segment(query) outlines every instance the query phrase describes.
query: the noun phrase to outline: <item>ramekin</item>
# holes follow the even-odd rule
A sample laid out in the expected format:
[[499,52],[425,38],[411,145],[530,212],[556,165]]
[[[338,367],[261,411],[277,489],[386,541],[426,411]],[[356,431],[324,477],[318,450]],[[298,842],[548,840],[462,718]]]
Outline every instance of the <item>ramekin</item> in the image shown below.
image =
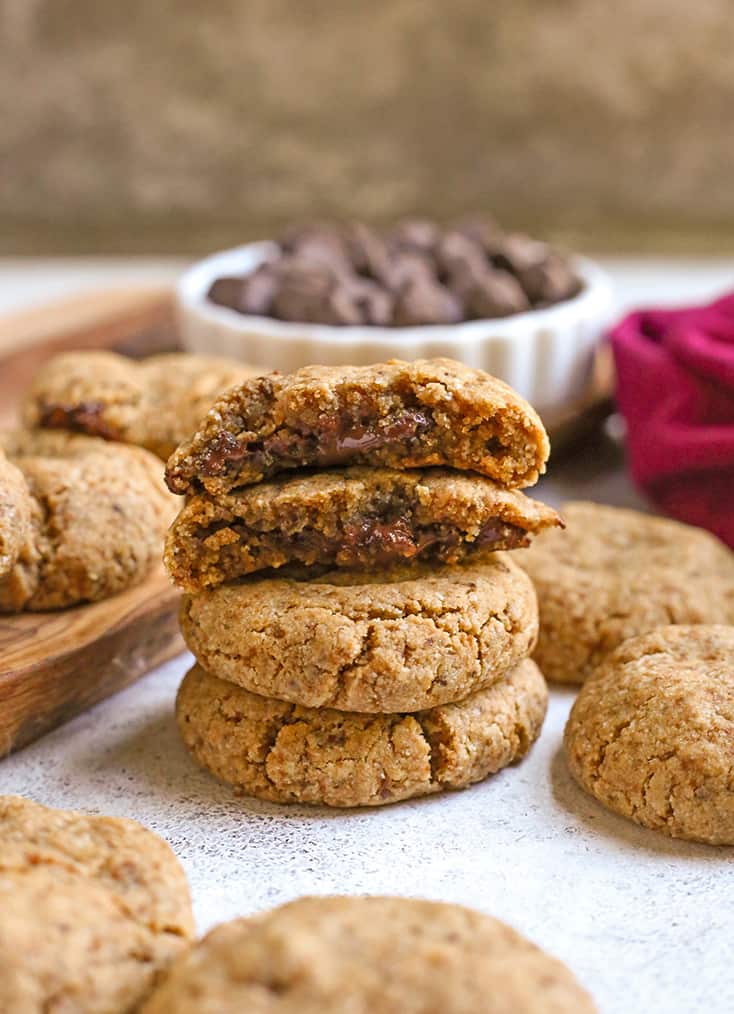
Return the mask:
[[177,286],[177,307],[184,348],[192,353],[230,357],[287,373],[307,364],[334,365],[363,365],[395,358],[411,360],[445,355],[500,377],[530,401],[549,427],[568,416],[569,408],[586,404],[593,395],[595,353],[610,318],[613,304],[611,283],[605,272],[590,259],[575,257],[574,266],[583,283],[583,290],[572,299],[544,308],[497,319],[475,320],[457,324],[391,328],[300,324],[240,313],[208,301],[207,294],[213,281],[219,277],[245,275],[278,252],[273,242],[258,242],[217,253],[194,264],[182,275]]

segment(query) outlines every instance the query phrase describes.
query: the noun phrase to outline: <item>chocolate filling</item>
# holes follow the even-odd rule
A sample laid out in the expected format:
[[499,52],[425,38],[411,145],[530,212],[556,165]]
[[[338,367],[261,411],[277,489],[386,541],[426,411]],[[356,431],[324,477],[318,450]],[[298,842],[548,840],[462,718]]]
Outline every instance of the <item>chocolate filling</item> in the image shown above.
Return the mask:
[[104,404],[93,401],[85,401],[74,405],[52,404],[44,404],[40,414],[40,426],[44,428],[69,430],[100,437],[107,440],[116,440],[118,433],[104,418],[105,412]]
[[[486,523],[472,542],[468,541],[466,531],[458,525],[447,523],[413,525],[404,517],[357,516],[346,523],[339,535],[329,536],[310,528],[290,536],[274,533],[256,533],[244,525],[233,524],[226,527],[238,534],[240,542],[220,548],[219,559],[226,569],[229,557],[233,575],[237,573],[239,546],[244,543],[255,557],[265,557],[274,550],[285,552],[292,560],[308,562],[312,560],[331,561],[343,567],[356,567],[387,565],[426,556],[450,564],[473,552],[512,549],[528,545],[528,532],[519,526],[493,519]],[[216,530],[211,526],[202,533],[205,539]]]
[[332,417],[323,417],[317,429],[304,426],[297,430],[286,427],[257,442],[242,445],[232,433],[223,430],[203,452],[197,462],[197,469],[202,476],[213,477],[225,474],[230,467],[246,460],[257,461],[257,466],[266,476],[270,474],[274,465],[298,467],[313,465],[326,467],[344,464],[372,451],[390,448],[408,447],[432,426],[432,417],[427,409],[413,407],[405,409],[379,425],[345,412]]

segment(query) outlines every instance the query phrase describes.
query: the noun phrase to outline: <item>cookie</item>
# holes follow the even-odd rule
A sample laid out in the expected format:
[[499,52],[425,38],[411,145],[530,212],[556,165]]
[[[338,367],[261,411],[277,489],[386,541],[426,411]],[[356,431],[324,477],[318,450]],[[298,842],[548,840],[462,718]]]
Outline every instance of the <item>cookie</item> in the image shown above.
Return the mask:
[[605,656],[625,639],[666,624],[734,623],[734,554],[707,531],[634,511],[578,501],[561,507],[567,530],[543,532],[528,549],[514,555],[518,563],[527,570],[536,585],[540,615],[540,632],[535,658],[548,680],[581,684]]
[[603,662],[584,685],[570,715],[563,740],[570,771],[581,786],[610,809],[642,825],[674,837],[709,843],[734,845],[734,627],[721,625],[667,626],[627,640]]
[[193,436],[172,455],[167,468],[167,481],[172,492],[183,493],[202,487],[214,496],[294,468],[361,465],[407,468],[443,466],[476,471],[510,488],[532,485],[544,469],[550,446],[544,429],[532,407],[502,381],[447,358],[356,367],[307,367],[287,376],[272,374],[245,382],[218,399]]
[[18,487],[17,476],[2,488],[22,503],[21,514],[29,519],[22,547],[0,582],[0,612],[58,609],[78,603],[102,600],[143,580],[161,557],[161,541],[178,504],[162,483],[160,461],[143,449],[107,443],[96,438],[40,431],[0,432],[0,444],[24,480],[25,490]]
[[547,689],[537,666],[530,659],[520,663],[505,679],[458,702],[410,714],[365,714],[302,707],[258,695],[208,674],[197,664],[186,675],[178,693],[176,708],[179,730],[188,749],[202,766],[240,793],[276,802],[322,804],[338,807],[374,806],[470,785],[523,757],[539,734],[547,706]]
[[175,582],[191,593],[264,569],[294,564],[365,569],[383,568],[417,559],[450,563],[528,544],[532,534],[561,521],[553,510],[515,491],[505,490],[483,477],[442,469],[428,469],[424,471],[353,467],[294,478],[287,476],[213,498],[204,492],[189,498],[169,531],[164,559]]
[[375,897],[307,897],[250,918],[236,920],[215,928],[187,955],[177,962],[165,983],[146,1004],[142,1014],[266,1014],[282,1011],[303,1014],[398,1014],[508,1014],[594,1014],[593,1002],[565,966],[502,922],[458,905],[414,899]]
[[28,551],[32,535],[33,502],[22,473],[8,460],[0,448],[0,581],[11,572],[21,556]]
[[195,931],[186,876],[166,843],[134,821],[50,809],[23,798],[0,796],[0,1011],[13,1012],[67,1011],[76,1014],[132,1014],[150,992],[170,963],[187,949]]
[[507,557],[497,555],[482,563],[434,569],[422,564],[379,572],[333,572],[305,581],[277,577],[246,581],[185,597],[180,611],[181,629],[189,648],[209,673],[255,692],[306,706],[368,712],[416,711],[459,699],[500,679],[505,672],[531,653],[537,636],[537,608],[534,590],[528,576]]
[[263,371],[232,360],[180,354],[154,356],[139,362],[104,350],[61,354],[42,366],[33,380],[24,405],[24,420],[27,426],[67,430],[144,447],[165,460],[183,440],[189,437],[217,397],[228,388]]

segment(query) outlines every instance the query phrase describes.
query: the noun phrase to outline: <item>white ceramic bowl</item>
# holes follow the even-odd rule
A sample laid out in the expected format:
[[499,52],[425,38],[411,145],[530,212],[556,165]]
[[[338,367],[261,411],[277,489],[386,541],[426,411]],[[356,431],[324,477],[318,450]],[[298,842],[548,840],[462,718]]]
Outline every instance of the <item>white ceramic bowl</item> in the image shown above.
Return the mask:
[[218,277],[244,275],[279,252],[275,243],[261,241],[222,252],[196,263],[182,275],[177,287],[177,303],[184,348],[193,353],[230,357],[287,373],[307,364],[334,365],[375,363],[392,358],[413,359],[447,356],[482,369],[506,381],[532,403],[549,426],[568,416],[569,409],[587,402],[592,393],[595,351],[612,312],[612,291],[610,282],[603,270],[587,259],[577,258],[574,265],[585,286],[578,296],[550,307],[497,319],[476,320],[458,324],[394,328],[300,324],[240,313],[207,300],[207,291]]

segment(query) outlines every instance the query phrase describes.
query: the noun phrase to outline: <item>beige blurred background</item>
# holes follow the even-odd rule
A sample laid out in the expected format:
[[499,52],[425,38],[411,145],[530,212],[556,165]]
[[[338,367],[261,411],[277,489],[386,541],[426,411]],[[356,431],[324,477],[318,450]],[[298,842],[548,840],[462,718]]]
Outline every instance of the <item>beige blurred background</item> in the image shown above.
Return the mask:
[[444,218],[472,210],[494,210],[503,222],[594,251],[730,252],[734,235],[734,12],[728,0],[453,0],[449,3],[391,0],[355,3],[320,0],[128,0],[123,4],[86,0],[0,0],[0,253],[194,252],[273,232],[284,222],[320,214],[358,216],[378,222],[418,211]]

